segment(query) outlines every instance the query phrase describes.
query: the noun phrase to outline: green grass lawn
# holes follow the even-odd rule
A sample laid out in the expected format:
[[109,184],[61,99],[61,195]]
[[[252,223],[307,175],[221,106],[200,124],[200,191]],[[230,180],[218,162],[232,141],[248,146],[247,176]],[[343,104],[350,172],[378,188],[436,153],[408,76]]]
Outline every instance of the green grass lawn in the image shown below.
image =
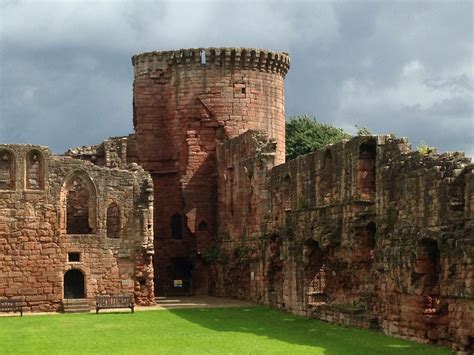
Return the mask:
[[21,354],[197,354],[404,354],[451,354],[448,349],[425,345],[389,337],[369,331],[343,327],[292,315],[261,307],[243,308],[188,309],[148,311],[129,313],[80,314],[14,317],[0,317],[0,355]]

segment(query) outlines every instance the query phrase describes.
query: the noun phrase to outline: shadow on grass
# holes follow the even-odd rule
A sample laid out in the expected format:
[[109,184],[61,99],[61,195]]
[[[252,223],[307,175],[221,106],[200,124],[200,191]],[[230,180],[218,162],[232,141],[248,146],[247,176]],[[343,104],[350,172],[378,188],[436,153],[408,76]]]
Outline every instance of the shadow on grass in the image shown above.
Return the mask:
[[345,327],[316,320],[312,320],[263,307],[251,307],[247,308],[224,308],[174,309],[168,310],[173,314],[187,321],[218,332],[227,332],[235,334],[242,333],[250,333],[259,337],[277,340],[287,343],[323,349],[325,354],[399,354],[403,353],[410,354],[451,354],[449,349],[430,345],[426,345],[391,337],[372,331],[354,328]]

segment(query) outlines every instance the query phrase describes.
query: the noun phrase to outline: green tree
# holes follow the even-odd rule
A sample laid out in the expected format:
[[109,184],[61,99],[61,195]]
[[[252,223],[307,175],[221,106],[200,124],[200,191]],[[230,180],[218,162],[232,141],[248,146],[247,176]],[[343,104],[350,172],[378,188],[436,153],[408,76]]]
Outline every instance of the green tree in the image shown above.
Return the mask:
[[296,157],[325,147],[326,145],[335,143],[345,139],[351,138],[351,136],[342,129],[326,124],[317,121],[316,118],[312,118],[305,115],[299,115],[290,118],[286,123],[286,159],[289,160],[296,158]]

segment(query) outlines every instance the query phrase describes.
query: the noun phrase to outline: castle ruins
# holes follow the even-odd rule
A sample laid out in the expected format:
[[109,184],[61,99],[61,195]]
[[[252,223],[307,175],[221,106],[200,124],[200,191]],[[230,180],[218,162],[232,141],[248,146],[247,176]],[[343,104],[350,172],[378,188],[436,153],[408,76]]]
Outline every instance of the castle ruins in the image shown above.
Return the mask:
[[284,78],[290,66],[289,54],[256,49],[232,48],[196,49],[143,53],[132,57],[135,77],[133,85],[133,133],[125,137],[113,137],[95,146],[72,148],[63,155],[52,155],[48,148],[34,145],[0,144],[0,299],[22,299],[26,311],[62,311],[69,299],[83,299],[91,308],[97,295],[134,294],[137,305],[152,305],[160,295],[201,294],[244,299],[308,317],[336,323],[380,330],[386,334],[448,346],[464,352],[474,349],[474,164],[462,153],[414,152],[406,140],[389,135],[357,136],[285,163]]

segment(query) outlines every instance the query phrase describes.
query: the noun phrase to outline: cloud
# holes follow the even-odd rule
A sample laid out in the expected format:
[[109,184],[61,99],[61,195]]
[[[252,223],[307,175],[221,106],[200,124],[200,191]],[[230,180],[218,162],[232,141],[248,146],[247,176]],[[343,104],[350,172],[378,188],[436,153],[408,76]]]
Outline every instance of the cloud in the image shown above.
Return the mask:
[[50,145],[55,152],[62,152],[71,146],[96,143],[109,136],[124,135],[132,131],[131,112],[133,74],[130,59],[133,54],[145,51],[195,47],[224,46],[258,47],[291,52],[292,66],[286,80],[286,110],[288,115],[303,113],[317,116],[320,120],[348,128],[365,125],[373,131],[407,136],[416,145],[421,138],[443,150],[466,150],[473,156],[473,103],[472,2],[383,2],[230,1],[226,2],[194,1],[135,1],[84,2],[72,1],[3,1],[0,6],[0,142],[29,142]]

